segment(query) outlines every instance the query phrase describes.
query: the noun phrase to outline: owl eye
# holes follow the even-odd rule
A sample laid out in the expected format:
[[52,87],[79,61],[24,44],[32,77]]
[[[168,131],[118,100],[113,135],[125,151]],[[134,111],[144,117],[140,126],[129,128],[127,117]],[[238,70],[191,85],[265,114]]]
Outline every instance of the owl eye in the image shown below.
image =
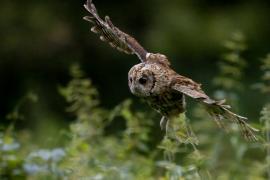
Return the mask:
[[132,84],[132,78],[129,78],[129,80]]
[[146,84],[147,80],[147,78],[146,77],[142,77],[139,79],[139,83],[143,85]]

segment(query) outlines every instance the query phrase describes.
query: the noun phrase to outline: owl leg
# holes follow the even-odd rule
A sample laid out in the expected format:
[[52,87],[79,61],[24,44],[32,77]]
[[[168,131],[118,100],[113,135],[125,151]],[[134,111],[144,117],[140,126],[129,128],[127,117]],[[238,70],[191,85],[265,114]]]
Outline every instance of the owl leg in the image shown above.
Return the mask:
[[167,118],[166,125],[166,134],[167,136],[169,131],[170,125],[169,118],[168,120]]
[[161,130],[165,130],[163,129],[167,130],[167,121],[168,121],[167,117],[163,116],[161,119],[160,124]]

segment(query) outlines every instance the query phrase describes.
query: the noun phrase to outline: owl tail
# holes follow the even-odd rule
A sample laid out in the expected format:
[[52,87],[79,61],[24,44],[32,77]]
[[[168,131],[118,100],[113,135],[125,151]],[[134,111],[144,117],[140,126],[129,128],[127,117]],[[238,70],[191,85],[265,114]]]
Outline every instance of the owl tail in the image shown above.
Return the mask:
[[205,103],[207,110],[207,111],[210,115],[215,121],[218,125],[220,127],[226,129],[223,123],[223,121],[224,119],[229,120],[234,123],[235,123],[239,126],[241,133],[246,140],[251,141],[256,141],[258,140],[254,133],[255,132],[259,131],[258,130],[254,128],[246,122],[247,118],[236,114],[229,110],[230,108],[230,106],[229,105],[225,105],[225,100],[219,101],[214,101],[210,99],[205,99],[203,102]]

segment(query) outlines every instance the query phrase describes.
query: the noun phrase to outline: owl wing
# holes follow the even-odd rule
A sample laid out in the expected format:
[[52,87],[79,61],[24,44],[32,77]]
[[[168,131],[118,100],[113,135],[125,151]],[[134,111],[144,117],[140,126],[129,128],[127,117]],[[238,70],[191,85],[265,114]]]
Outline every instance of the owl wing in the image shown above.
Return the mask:
[[201,85],[186,77],[178,75],[173,80],[171,86],[171,88],[188,96],[197,100],[203,104],[206,108],[206,109],[209,114],[215,121],[220,127],[224,128],[224,126],[222,122],[224,119],[229,120],[234,123],[238,124],[239,127],[243,136],[248,140],[255,141],[257,140],[256,136],[254,135],[254,131],[258,131],[258,130],[252,127],[246,122],[247,118],[241,116],[236,114],[229,110],[230,106],[229,105],[225,105],[225,100],[218,101],[214,100],[209,97],[202,91],[201,86]]
[[90,22],[94,24],[94,25],[91,29],[91,31],[95,33],[100,35],[100,39],[103,41],[107,42],[114,48],[115,48],[120,51],[124,52],[128,54],[136,54],[141,61],[144,62],[146,61],[146,56],[147,52],[134,38],[118,29],[119,28],[115,27],[108,16],[105,17],[105,21],[100,18],[98,14],[94,4],[93,5],[92,0],[87,0],[86,4],[84,6],[86,10],[90,13],[90,16],[85,16],[83,19]]

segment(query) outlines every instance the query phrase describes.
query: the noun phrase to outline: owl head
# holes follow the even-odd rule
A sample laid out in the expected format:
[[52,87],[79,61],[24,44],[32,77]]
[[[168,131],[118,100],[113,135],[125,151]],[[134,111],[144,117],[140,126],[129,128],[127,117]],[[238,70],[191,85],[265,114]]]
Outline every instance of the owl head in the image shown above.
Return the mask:
[[137,96],[141,97],[145,97],[162,93],[169,85],[169,80],[170,74],[168,74],[168,70],[167,66],[156,61],[156,62],[151,61],[147,61],[136,65],[131,68],[128,74],[128,82],[131,93]]
[[137,96],[142,97],[146,97],[151,95],[151,92],[155,86],[155,77],[154,73],[148,65],[144,63],[141,63],[136,65],[131,68],[128,74],[128,82],[131,93]]

